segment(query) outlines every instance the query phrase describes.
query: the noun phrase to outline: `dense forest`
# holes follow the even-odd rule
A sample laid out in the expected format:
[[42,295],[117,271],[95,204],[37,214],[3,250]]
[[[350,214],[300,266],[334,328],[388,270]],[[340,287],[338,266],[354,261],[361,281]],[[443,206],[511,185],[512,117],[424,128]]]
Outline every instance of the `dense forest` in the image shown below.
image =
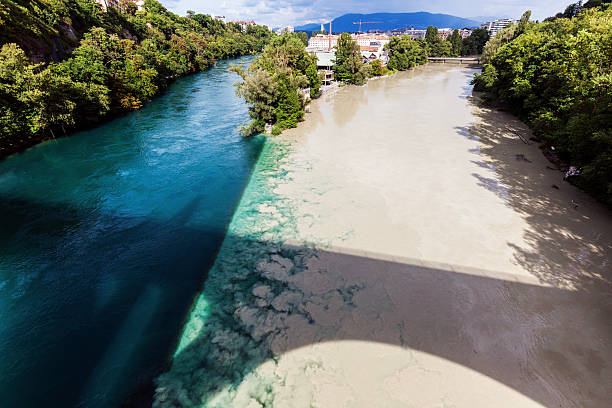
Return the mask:
[[598,2],[596,7],[589,2],[584,5],[577,3],[569,7],[565,12],[539,23],[529,21],[529,13],[525,14],[519,24],[507,27],[488,42],[483,53],[484,66],[482,73],[474,78],[475,90],[484,92],[487,99],[498,102],[526,121],[532,128],[535,136],[543,140],[547,150],[552,151],[576,169],[568,173],[568,180],[588,191],[607,204],[612,205],[612,12],[609,4]]
[[231,23],[226,24],[203,14],[188,13],[187,18],[170,13],[157,1],[147,0],[140,11],[131,0],[121,0],[119,8],[109,8],[105,13],[94,0],[0,0],[0,157],[47,139],[66,134],[73,130],[94,124],[112,115],[139,108],[175,78],[210,68],[216,60],[260,52],[268,42],[273,34],[267,27],[249,26],[244,33],[238,25]]

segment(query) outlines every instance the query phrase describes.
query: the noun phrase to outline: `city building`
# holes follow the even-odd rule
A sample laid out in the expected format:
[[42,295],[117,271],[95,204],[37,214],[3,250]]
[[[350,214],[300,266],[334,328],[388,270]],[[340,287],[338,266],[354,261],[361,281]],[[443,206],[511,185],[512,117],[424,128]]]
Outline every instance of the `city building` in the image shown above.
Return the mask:
[[285,26],[287,27],[283,27],[276,30],[276,34],[281,35],[285,33],[293,33],[294,31],[294,27],[292,26]]
[[[390,36],[382,34],[351,34],[352,39],[355,40],[360,47],[362,51],[376,52],[379,56],[385,46],[390,40]],[[312,51],[328,50],[337,46],[339,35],[330,35],[318,34],[309,39],[307,50]]]
[[424,39],[426,34],[426,30],[424,29],[415,29],[413,26],[412,28],[404,30],[405,31],[398,31],[400,32],[396,35],[404,35],[404,34],[408,35],[413,39],[421,38]]
[[495,35],[500,31],[507,26],[511,24],[515,24],[519,21],[512,19],[501,19],[487,22],[480,25],[480,28],[486,29],[489,33],[491,37]]
[[[337,41],[339,37],[338,35],[331,35],[317,34],[316,36],[312,36],[309,40],[308,46],[308,50],[313,50],[311,51],[320,50],[328,50],[330,47],[333,48],[337,45]],[[331,43],[329,42],[331,38]]]
[[[413,39],[421,38],[424,39],[426,35],[426,29],[416,29],[413,27],[402,30],[394,30],[389,33],[393,36],[398,35],[409,35]],[[447,39],[453,33],[455,29],[449,28],[442,28],[438,30],[438,35],[443,39]],[[463,39],[469,37],[472,33],[472,29],[458,29]]]
[[473,30],[469,29],[461,29],[459,31],[462,37],[462,39],[464,39],[470,36],[471,36]]
[[333,69],[335,57],[335,51],[317,51],[310,54],[317,56],[317,68],[322,78],[322,85],[326,86],[331,84],[334,79],[334,73]]
[[247,27],[250,26],[254,26],[257,24],[253,21],[255,20],[246,21],[238,20],[233,20],[229,22],[232,23],[238,24],[243,32],[246,31]]
[[444,40],[445,40],[451,35],[454,30],[455,29],[447,28],[440,28],[442,29],[438,29],[438,35]]

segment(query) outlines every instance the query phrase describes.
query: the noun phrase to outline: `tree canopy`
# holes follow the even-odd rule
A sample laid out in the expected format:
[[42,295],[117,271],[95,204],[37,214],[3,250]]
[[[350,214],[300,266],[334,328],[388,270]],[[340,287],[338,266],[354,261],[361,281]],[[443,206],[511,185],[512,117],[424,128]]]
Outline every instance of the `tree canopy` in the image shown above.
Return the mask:
[[541,23],[528,22],[529,14],[525,15],[521,24],[509,27],[491,39],[485,47],[485,63],[482,74],[475,76],[475,90],[486,92],[490,98],[495,98],[529,123],[536,135],[555,148],[562,158],[581,170],[581,174],[570,178],[576,184],[589,191],[606,203],[612,205],[612,33],[612,9],[602,10],[592,8],[583,10],[571,18],[557,18]]
[[342,33],[338,39],[335,51],[335,64],[334,69],[336,78],[347,83],[360,85],[364,83],[367,76],[367,68],[364,64],[359,45],[354,41],[349,33]]
[[296,33],[286,33],[272,39],[268,45],[264,48],[262,54],[255,59],[246,72],[240,67],[233,67],[234,71],[241,75],[244,81],[238,84],[237,92],[249,105],[249,112],[252,122],[242,130],[247,135],[263,132],[266,124],[273,125],[272,133],[277,134],[288,128],[296,127],[298,122],[303,118],[304,110],[307,100],[304,90],[309,88],[309,96],[313,98],[318,96],[321,80],[318,75],[315,57],[307,54],[302,39]]
[[[168,11],[157,1],[146,0],[141,11],[123,4],[123,10],[110,7],[105,13],[94,0],[57,0],[51,1],[33,0],[27,3],[2,0],[0,7],[0,18],[6,28],[0,33],[0,155],[4,155],[42,140],[64,134],[84,124],[91,124],[110,114],[139,108],[175,78],[209,68],[215,60],[259,52],[273,35],[266,27],[250,26],[244,33],[238,28],[201,14],[192,13],[187,17],[181,17]],[[57,43],[63,51],[58,52]],[[10,14],[1,12],[8,9]]]
[[410,69],[416,66],[427,62],[427,45],[425,41],[421,39],[412,40],[409,35],[403,35],[401,36],[393,36],[390,41],[386,46],[389,51],[389,60],[387,65],[389,69],[402,71]]

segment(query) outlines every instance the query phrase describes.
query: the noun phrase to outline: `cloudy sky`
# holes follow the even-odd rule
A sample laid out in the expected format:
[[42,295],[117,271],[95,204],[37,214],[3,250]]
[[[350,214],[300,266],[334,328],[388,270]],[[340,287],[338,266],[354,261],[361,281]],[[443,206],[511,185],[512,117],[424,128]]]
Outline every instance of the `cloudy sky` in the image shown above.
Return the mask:
[[272,27],[319,22],[348,13],[397,12],[405,12],[424,11],[454,15],[462,17],[491,16],[511,17],[518,18],[527,9],[532,9],[532,19],[542,19],[561,11],[569,4],[578,0],[487,0],[415,0],[411,1],[397,0],[257,0],[160,0],[164,5],[173,12],[184,15],[187,10],[209,14],[224,15],[229,19],[253,19],[259,24],[266,24]]

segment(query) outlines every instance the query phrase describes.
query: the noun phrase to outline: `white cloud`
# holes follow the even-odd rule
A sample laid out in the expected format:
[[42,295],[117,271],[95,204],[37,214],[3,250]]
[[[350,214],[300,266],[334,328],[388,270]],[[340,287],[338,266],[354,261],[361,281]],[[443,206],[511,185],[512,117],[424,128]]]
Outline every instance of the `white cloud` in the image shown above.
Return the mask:
[[491,0],[484,2],[477,0],[460,0],[456,1],[440,0],[414,0],[408,4],[405,0],[386,0],[374,2],[370,0],[238,0],[231,1],[223,0],[161,0],[164,5],[174,12],[184,15],[188,9],[200,13],[224,15],[230,19],[253,19],[259,24],[266,24],[272,27],[287,25],[299,25],[312,22],[321,22],[348,13],[401,12],[425,11],[465,17],[480,15],[491,15],[508,16],[518,18],[526,10],[532,10],[532,18],[541,20],[562,10],[573,1],[541,0]]

